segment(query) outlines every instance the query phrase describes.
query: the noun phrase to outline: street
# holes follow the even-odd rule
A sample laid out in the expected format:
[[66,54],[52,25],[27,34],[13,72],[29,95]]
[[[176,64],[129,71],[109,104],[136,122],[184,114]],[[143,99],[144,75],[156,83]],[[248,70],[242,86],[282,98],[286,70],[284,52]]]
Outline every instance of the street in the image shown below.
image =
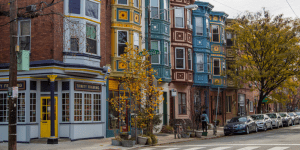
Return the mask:
[[197,149],[206,150],[300,150],[300,145],[299,141],[300,137],[300,124],[295,126],[287,127],[277,129],[269,130],[265,132],[261,131],[257,133],[251,133],[248,135],[243,134],[241,135],[235,135],[220,137],[222,138],[203,140],[198,140],[180,143],[167,145],[158,146],[140,149],[143,150],[199,150]]

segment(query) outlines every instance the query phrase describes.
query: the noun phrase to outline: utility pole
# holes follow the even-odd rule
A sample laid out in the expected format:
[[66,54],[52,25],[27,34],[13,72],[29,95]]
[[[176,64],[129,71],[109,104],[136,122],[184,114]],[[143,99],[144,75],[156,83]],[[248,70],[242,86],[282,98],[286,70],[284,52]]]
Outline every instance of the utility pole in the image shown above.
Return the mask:
[[[10,1],[10,21],[12,21],[10,24],[10,58],[9,77],[9,85],[11,91],[12,87],[17,87],[17,61],[16,56],[17,38],[18,28],[17,13],[18,9],[17,4],[17,0],[14,0]],[[16,104],[17,98],[15,97],[10,96],[9,99],[9,126],[8,130],[9,134],[8,141],[8,146],[9,150],[17,150],[17,143],[16,145],[17,134],[16,125],[17,127],[16,110]]]

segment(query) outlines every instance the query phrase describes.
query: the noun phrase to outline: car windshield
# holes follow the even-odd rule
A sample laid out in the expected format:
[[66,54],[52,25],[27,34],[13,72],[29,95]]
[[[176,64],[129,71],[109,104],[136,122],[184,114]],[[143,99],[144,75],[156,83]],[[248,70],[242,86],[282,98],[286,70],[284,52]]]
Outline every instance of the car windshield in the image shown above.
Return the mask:
[[280,114],[281,117],[286,117],[288,115],[284,114]]
[[277,114],[266,114],[271,118],[277,118],[276,115]]
[[264,115],[251,115],[251,117],[255,120],[259,120],[264,119]]
[[247,121],[246,117],[241,117],[239,118],[233,118],[229,121],[232,122],[246,122]]
[[294,114],[292,113],[287,113],[291,116],[294,116]]

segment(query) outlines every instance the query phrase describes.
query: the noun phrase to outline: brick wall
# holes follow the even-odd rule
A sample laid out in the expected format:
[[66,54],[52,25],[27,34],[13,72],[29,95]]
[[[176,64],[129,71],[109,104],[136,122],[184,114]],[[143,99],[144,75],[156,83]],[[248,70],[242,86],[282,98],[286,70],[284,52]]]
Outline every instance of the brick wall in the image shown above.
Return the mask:
[[102,67],[106,65],[106,64],[110,64],[111,58],[111,13],[112,15],[111,8],[111,0],[102,0],[101,3],[101,17],[100,36],[100,44],[101,58],[102,56],[100,66]]

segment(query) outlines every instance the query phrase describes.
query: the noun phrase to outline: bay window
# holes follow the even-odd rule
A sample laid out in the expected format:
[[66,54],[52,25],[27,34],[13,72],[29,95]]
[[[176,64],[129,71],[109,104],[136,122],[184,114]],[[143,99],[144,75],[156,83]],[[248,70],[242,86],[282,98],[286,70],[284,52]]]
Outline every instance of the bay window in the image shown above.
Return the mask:
[[233,34],[229,32],[227,33],[226,34],[226,40],[227,46],[233,46],[232,35]]
[[180,28],[184,28],[184,8],[182,7],[180,8],[176,8],[174,12],[175,12],[175,27]]
[[80,14],[80,0],[69,0],[69,13],[78,14]]
[[187,110],[186,99],[186,94],[184,93],[178,92],[178,106],[179,114],[182,115],[187,114]]
[[168,62],[169,58],[169,47],[168,42],[164,42],[164,62],[167,67],[169,64],[169,60]]
[[183,48],[175,48],[175,68],[178,69],[185,69],[185,49]]
[[168,19],[168,12],[169,14],[168,7],[168,0],[164,0],[164,20],[168,21],[169,17]]
[[214,65],[213,63],[214,67],[214,75],[220,75],[220,59],[213,59],[214,61]]
[[128,31],[118,31],[118,56],[120,56],[120,55],[125,53],[125,48],[127,47],[126,42],[128,42]]
[[79,39],[80,37],[79,33],[80,29],[79,31],[80,26],[79,21],[70,21],[69,25],[70,35],[70,51],[74,51],[78,52],[79,50]]
[[207,34],[210,33],[209,25],[209,21],[210,20],[206,19],[206,28]]
[[187,25],[189,29],[192,29],[191,16],[192,18],[191,14],[191,10],[188,9],[187,12]]
[[[151,50],[158,50],[160,53],[160,45],[159,41],[151,41]],[[151,58],[151,63],[154,64],[160,64],[160,54],[156,54],[158,55],[152,55]]]
[[197,64],[197,72],[204,72],[204,57],[203,53],[196,53],[197,62],[196,66]]
[[195,17],[196,27],[196,35],[201,36],[203,36],[203,18],[201,17]]
[[91,17],[97,19],[98,19],[99,15],[98,17],[99,5],[100,4],[87,0],[86,0],[85,7],[86,7],[85,10],[85,15],[89,17]]
[[150,1],[151,11],[151,18],[158,19],[160,18],[159,15],[160,14],[159,11],[160,13],[159,8],[159,0],[152,0]]
[[220,42],[219,37],[219,29],[218,25],[213,25],[212,27],[213,33],[213,37],[212,41],[215,42]]
[[86,24],[86,52],[88,53],[97,54],[97,45],[96,26],[88,24]]
[[188,49],[188,66],[189,70],[192,70],[192,53],[191,49]]

